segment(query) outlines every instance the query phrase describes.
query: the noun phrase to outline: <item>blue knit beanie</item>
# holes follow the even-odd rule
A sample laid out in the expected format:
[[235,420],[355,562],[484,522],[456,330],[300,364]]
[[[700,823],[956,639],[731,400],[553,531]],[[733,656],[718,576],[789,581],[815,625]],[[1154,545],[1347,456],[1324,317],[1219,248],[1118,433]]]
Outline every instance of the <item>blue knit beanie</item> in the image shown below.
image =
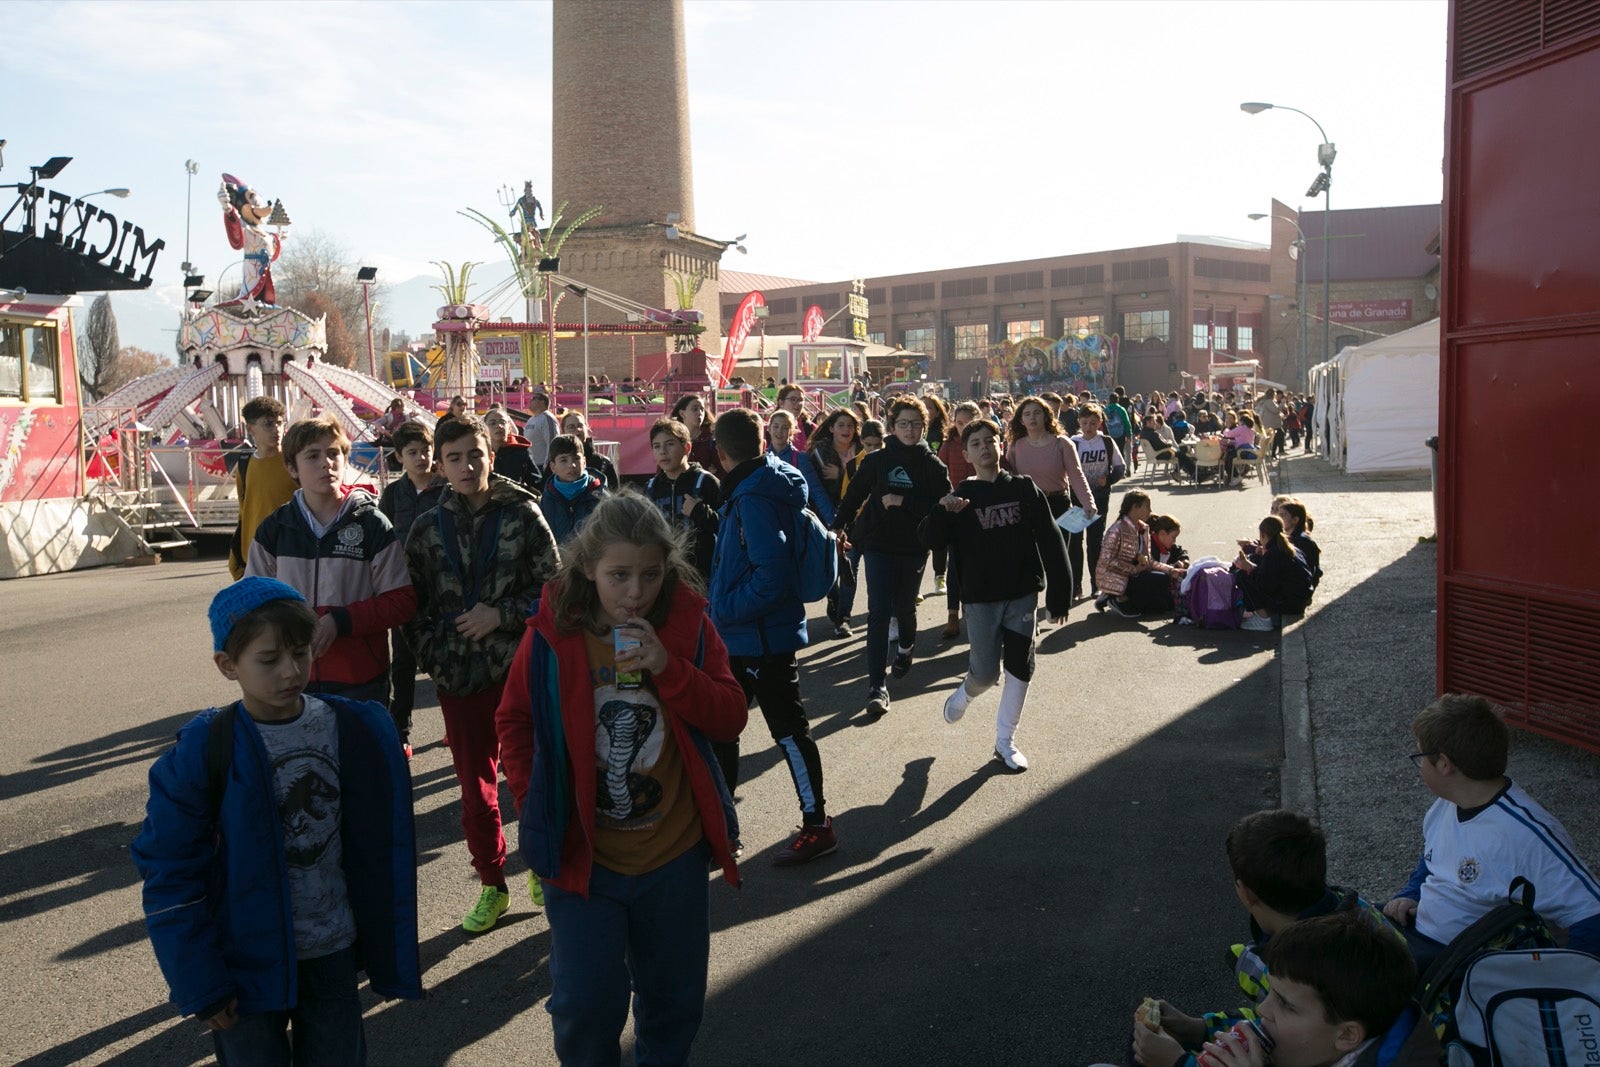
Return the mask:
[[216,594],[209,608],[209,619],[214,642],[214,651],[221,653],[236,623],[245,616],[268,602],[282,599],[305,600],[300,592],[284,582],[266,577],[250,576],[225,587]]

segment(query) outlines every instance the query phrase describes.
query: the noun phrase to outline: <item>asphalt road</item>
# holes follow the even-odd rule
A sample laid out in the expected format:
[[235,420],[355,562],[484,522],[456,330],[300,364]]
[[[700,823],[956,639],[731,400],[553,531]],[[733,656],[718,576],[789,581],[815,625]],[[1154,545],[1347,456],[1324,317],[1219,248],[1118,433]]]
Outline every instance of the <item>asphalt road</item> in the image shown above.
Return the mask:
[[[861,641],[821,640],[805,653],[802,674],[840,840],[839,852],[798,870],[769,866],[798,820],[792,785],[756,715],[746,733],[740,808],[747,850],[741,891],[714,882],[711,990],[695,1056],[700,1063],[1081,1063],[1121,1058],[1133,1004],[1150,993],[1197,1011],[1233,1004],[1223,951],[1245,929],[1221,847],[1227,828],[1245,812],[1277,804],[1281,746],[1276,635],[1206,631],[1095,615],[1086,602],[1041,642],[1040,666],[1018,738],[1034,769],[1011,777],[990,758],[995,694],[980,698],[957,727],[944,724],[938,709],[965,668],[965,646],[938,640],[944,600],[930,596],[923,608],[918,660],[882,721],[868,722]],[[237,696],[211,665],[204,609],[227,575],[219,557],[142,568],[110,569],[0,583],[0,959],[0,1063],[179,1065],[209,1061],[209,1042],[196,1022],[176,1018],[143,933],[137,881],[127,851],[143,813],[146,770],[193,709]],[[368,997],[367,1032],[374,1065],[554,1063],[546,1012],[548,926],[520,889],[522,864],[513,859],[513,908],[491,933],[471,939],[458,926],[477,889],[458,826],[458,801],[430,686],[420,682],[414,767],[426,1001],[380,1004]],[[1254,483],[1242,491],[1155,487],[1156,509],[1180,516],[1191,555],[1225,555],[1267,509],[1270,491]]]

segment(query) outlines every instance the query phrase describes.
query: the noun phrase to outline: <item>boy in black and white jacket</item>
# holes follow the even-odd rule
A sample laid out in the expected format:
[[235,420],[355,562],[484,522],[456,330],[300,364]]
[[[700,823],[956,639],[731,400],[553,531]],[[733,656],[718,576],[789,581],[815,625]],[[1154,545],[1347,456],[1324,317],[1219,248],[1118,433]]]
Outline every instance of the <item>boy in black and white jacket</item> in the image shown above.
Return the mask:
[[692,444],[687,425],[676,419],[667,417],[656,420],[650,431],[650,445],[659,470],[646,484],[646,494],[661,510],[671,524],[688,532],[691,561],[703,579],[709,582],[720,520],[718,509],[721,503],[720,483],[715,476],[687,458]]
[[1005,678],[998,709],[995,754],[1012,772],[1026,771],[1029,762],[1013,742],[1034,667],[1035,621],[1040,590],[1047,590],[1047,609],[1052,623],[1064,622],[1068,611],[1070,578],[1064,541],[1043,492],[1028,478],[1001,471],[997,430],[985,420],[973,420],[961,433],[963,452],[976,473],[943,498],[918,529],[928,547],[953,546],[963,565],[959,591],[966,610],[970,654],[968,676],[944,703],[945,720],[953,724],[962,717],[971,699],[992,686],[1004,670]]

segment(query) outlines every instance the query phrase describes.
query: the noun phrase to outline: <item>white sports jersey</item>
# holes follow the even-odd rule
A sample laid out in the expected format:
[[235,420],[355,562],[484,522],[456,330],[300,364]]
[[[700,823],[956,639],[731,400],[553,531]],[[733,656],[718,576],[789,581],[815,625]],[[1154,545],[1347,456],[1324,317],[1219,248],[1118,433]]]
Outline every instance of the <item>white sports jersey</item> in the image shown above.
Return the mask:
[[1600,885],[1578,857],[1572,841],[1562,825],[1514,782],[1485,808],[1467,821],[1459,820],[1457,806],[1443,799],[1436,800],[1424,817],[1424,859],[1429,871],[1423,883],[1415,921],[1418,932],[1446,944],[1474,921],[1506,900],[1511,881],[1521,875],[1535,887],[1535,909],[1547,920],[1564,928],[1600,913]]

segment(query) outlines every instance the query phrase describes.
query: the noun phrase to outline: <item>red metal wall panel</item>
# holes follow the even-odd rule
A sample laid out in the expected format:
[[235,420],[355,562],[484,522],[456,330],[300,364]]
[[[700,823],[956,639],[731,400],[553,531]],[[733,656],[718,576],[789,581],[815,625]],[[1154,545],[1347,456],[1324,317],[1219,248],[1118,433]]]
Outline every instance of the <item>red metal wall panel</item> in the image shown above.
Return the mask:
[[1600,286],[1600,196],[1600,146],[1593,134],[1600,129],[1600,49],[1591,49],[1463,95],[1459,195],[1471,209],[1460,218],[1451,257],[1460,274],[1455,326],[1554,318],[1595,312]]
[[[1600,576],[1589,531],[1600,528],[1593,422],[1600,391],[1600,144],[1600,21],[1575,19],[1565,3],[1458,0],[1452,5],[1442,277],[1437,688],[1481,693],[1496,701],[1517,725],[1600,752]],[[1481,47],[1490,40],[1523,42],[1492,56]]]

